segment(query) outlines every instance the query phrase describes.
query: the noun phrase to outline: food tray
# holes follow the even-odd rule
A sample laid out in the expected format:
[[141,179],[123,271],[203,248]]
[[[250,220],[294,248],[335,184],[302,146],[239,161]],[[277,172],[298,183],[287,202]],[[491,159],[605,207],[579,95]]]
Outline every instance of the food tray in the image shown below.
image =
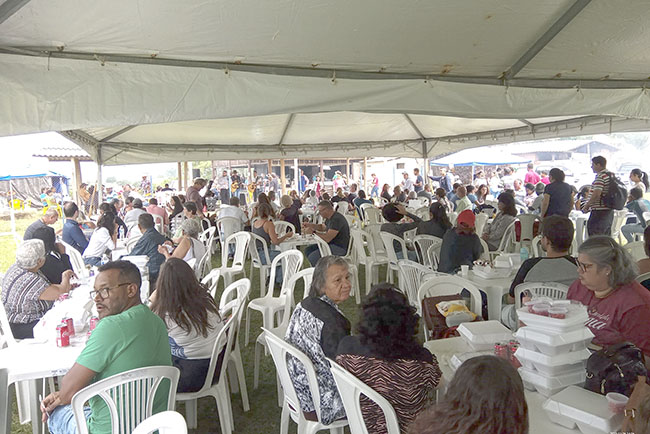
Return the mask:
[[512,331],[500,323],[500,321],[492,320],[490,321],[482,321],[462,323],[458,327],[458,332],[474,351],[485,351],[494,349],[494,343],[506,341],[513,339],[513,335]]
[[480,352],[474,352],[454,354],[449,361],[449,365],[454,372],[466,361],[472,358],[487,355],[494,355],[494,351],[482,351]]
[[579,351],[587,348],[594,336],[592,332],[586,327],[581,328],[561,334],[550,334],[543,331],[526,326],[518,329],[515,335],[517,340],[523,348],[535,351],[540,352],[546,355],[553,356],[573,351]]
[[520,361],[523,366],[528,369],[533,369],[546,376],[556,376],[577,371],[581,369],[585,370],[587,360],[592,353],[587,349],[566,353],[554,356],[550,356],[521,347],[519,347],[515,354],[516,358]]
[[512,270],[511,268],[495,268],[475,265],[472,270],[475,276],[486,279],[496,279],[508,277],[511,274]]
[[548,397],[557,393],[569,386],[574,385],[583,385],[586,377],[586,371],[583,369],[553,377],[549,377],[542,375],[536,371],[521,367],[518,371],[526,388],[530,390],[535,390],[543,396]]
[[583,328],[588,318],[586,307],[580,304],[561,304],[569,310],[565,319],[553,318],[535,314],[528,312],[527,306],[516,310],[519,320],[531,328],[550,333],[560,334],[577,330]]
[[609,409],[606,397],[576,386],[570,386],[557,394],[551,397],[543,404],[543,408],[552,421],[569,429],[573,429],[577,426],[583,434],[602,434],[620,431],[623,420],[623,414],[614,414]]

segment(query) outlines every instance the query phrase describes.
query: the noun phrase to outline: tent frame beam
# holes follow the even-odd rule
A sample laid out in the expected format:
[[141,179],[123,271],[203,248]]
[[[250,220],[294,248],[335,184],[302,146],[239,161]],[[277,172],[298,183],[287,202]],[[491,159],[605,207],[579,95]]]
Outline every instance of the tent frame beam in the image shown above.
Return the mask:
[[4,3],[0,4],[0,25],[20,10],[24,6],[31,0],[6,0]]
[[394,73],[316,68],[276,65],[251,64],[207,61],[195,61],[146,56],[131,56],[107,53],[101,54],[61,51],[54,47],[6,47],[0,47],[0,54],[8,54],[24,56],[91,61],[103,64],[107,62],[116,63],[138,64],[192,68],[199,68],[223,70],[228,73],[235,71],[276,75],[324,78],[330,79],[375,80],[401,79],[449,82],[514,87],[563,89],[570,88],[599,89],[620,89],[645,88],[650,87],[650,79],[634,80],[535,78],[502,78],[471,76],[456,76],[437,74]]
[[570,8],[559,18],[551,26],[508,70],[503,73],[503,78],[508,79],[512,79],[542,50],[550,43],[552,39],[556,36],[591,2],[591,0],[576,0]]
[[109,135],[100,140],[100,142],[108,142],[113,139],[137,127],[139,125],[131,125],[116,131],[116,132]]

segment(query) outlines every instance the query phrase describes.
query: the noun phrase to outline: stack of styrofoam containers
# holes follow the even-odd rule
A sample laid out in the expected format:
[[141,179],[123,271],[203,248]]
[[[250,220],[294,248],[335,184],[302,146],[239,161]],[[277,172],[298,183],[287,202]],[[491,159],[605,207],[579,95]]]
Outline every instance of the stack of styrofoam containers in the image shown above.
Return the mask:
[[536,390],[545,397],[551,396],[572,385],[584,385],[586,374],[586,362],[591,354],[587,347],[594,335],[584,324],[588,318],[586,307],[580,304],[574,304],[564,300],[552,302],[554,306],[561,306],[567,309],[566,317],[561,319],[530,313],[527,307],[518,309],[519,320],[527,325],[519,329],[515,335],[520,346],[515,355],[522,365],[519,371],[525,387],[531,390]]
[[619,432],[623,421],[623,414],[615,414],[608,407],[607,397],[575,386],[570,386],[550,398],[543,404],[543,408],[553,422],[571,429],[577,426],[583,434],[603,434]]

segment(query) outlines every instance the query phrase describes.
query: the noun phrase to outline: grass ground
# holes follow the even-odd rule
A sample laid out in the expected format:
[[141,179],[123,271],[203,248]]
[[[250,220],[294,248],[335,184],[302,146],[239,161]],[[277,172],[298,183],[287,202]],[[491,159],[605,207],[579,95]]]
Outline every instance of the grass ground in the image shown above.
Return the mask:
[[[231,398],[235,425],[235,432],[239,433],[262,434],[279,432],[281,410],[277,404],[276,382],[275,369],[270,356],[262,358],[260,370],[260,384],[258,389],[253,390],[254,343],[261,325],[261,315],[257,312],[253,312],[251,320],[251,342],[248,346],[244,346],[243,333],[240,333],[242,356],[248,390],[249,400],[251,408],[249,412],[243,412],[240,394],[233,394]],[[198,427],[192,433],[220,433],[218,414],[214,399],[210,398],[199,399],[198,408]],[[15,244],[13,240],[3,236],[0,240],[0,271],[4,272],[14,262],[15,250]],[[355,328],[358,315],[358,308],[353,296],[339,306]],[[12,433],[26,434],[31,432],[31,425],[18,425],[16,408],[14,402],[13,413]],[[28,225],[39,216],[34,214],[21,217],[17,221],[17,230],[21,234]],[[259,280],[259,272],[252,275],[251,298],[260,297]],[[0,232],[8,231],[9,221],[0,220]],[[303,289],[300,282],[295,294],[296,300],[302,299]],[[364,274],[359,275],[361,288],[365,288]],[[296,426],[292,423],[289,430],[290,434],[296,432]],[[184,407],[180,404],[178,410],[184,415]],[[381,271],[380,276],[385,276],[385,270]],[[56,229],[60,228],[61,223],[57,222]],[[250,268],[246,266],[247,273]],[[217,260],[214,265],[219,265]]]

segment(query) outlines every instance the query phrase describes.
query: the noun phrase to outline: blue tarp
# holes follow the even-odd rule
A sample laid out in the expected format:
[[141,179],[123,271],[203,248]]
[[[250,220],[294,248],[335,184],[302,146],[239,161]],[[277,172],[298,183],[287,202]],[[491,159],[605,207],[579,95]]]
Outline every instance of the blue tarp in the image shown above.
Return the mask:
[[42,172],[43,171],[35,173],[29,173],[11,174],[0,177],[0,181],[7,181],[17,179],[31,178],[54,177],[59,177],[65,179],[66,184],[68,179],[66,176],[57,173],[52,171],[48,171]]
[[474,148],[461,151],[430,162],[432,166],[453,166],[457,167],[462,166],[485,166],[508,165],[517,165],[529,163],[530,160],[500,151],[487,148]]

